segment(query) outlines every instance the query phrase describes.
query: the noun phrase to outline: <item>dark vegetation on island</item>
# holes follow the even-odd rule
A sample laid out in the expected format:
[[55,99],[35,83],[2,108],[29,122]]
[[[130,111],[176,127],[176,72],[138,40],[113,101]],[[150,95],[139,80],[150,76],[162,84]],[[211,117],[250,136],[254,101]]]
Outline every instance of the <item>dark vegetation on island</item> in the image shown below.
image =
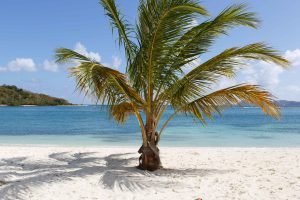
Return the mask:
[[[48,95],[35,93],[19,88],[13,85],[4,85],[0,86],[0,105],[16,106],[25,105],[49,106],[66,105],[75,105],[70,103],[65,99],[52,97]],[[295,101],[279,100],[278,99],[277,104],[281,107],[300,107],[300,102]],[[244,106],[250,106],[246,104],[245,104]]]
[[277,102],[280,107],[300,107],[300,102],[294,101],[280,100],[278,101]]
[[4,85],[0,86],[0,105],[16,106],[27,105],[48,106],[69,105],[73,105],[70,103],[66,100],[61,98],[57,98],[53,97],[43,94],[34,93],[17,87],[13,85]]

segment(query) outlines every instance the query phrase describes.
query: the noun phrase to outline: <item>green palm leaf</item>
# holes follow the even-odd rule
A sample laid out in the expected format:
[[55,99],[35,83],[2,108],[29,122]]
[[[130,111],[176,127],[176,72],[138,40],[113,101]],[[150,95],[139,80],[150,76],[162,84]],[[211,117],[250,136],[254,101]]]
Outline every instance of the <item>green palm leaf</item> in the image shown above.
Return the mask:
[[[187,0],[165,1],[167,0],[157,1],[150,0],[146,1],[141,1],[139,8],[139,12],[138,37],[140,45],[139,52],[133,65],[131,65],[128,71],[133,82],[137,85],[142,81],[139,77],[144,77],[148,80],[147,85],[149,96],[151,96],[153,92],[155,79],[157,75],[161,74],[160,70],[165,63],[166,58],[164,56],[164,52],[171,48],[173,43],[189,28],[191,27],[191,20],[195,19],[195,14],[207,15],[206,10],[195,1]],[[143,71],[143,67],[138,67],[146,64],[148,69]]]
[[126,54],[128,59],[128,65],[134,57],[136,53],[136,49],[137,47],[135,43],[131,40],[131,35],[134,31],[133,27],[132,26],[128,21],[124,19],[124,17],[118,9],[115,3],[115,0],[100,0],[101,5],[102,5],[106,12],[106,14],[109,18],[114,31],[115,28],[118,32],[119,46],[124,45]]

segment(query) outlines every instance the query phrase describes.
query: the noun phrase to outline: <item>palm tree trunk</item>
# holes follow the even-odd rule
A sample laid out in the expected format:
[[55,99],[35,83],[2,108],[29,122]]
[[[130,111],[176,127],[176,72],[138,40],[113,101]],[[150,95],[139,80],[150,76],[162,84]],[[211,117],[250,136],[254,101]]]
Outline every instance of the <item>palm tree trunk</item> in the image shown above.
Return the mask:
[[[138,152],[142,155],[140,156],[139,160],[139,164],[138,168],[144,170],[154,171],[160,168],[161,168],[161,164],[159,152],[159,148],[157,146],[159,140],[157,131],[155,134],[151,134],[153,133],[151,131],[148,135],[148,144],[147,146],[142,145]],[[152,137],[150,136],[154,135],[154,137]]]

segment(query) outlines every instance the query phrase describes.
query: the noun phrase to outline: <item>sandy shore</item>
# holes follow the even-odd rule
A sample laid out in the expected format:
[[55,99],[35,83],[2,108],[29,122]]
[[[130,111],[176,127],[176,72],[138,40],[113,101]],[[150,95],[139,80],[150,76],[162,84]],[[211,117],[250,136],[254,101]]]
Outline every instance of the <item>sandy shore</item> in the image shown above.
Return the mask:
[[138,154],[136,152],[137,148],[94,148],[40,147],[30,147],[0,146],[0,200],[11,199],[50,200],[114,199],[127,200],[138,199],[195,199],[200,197],[204,200],[213,200],[217,199],[224,200],[242,199],[249,200],[259,199],[266,200],[275,200],[286,199],[293,200],[300,199],[300,149],[292,148],[189,148],[161,148],[162,161],[165,168],[152,173],[138,170],[134,167],[137,163]]

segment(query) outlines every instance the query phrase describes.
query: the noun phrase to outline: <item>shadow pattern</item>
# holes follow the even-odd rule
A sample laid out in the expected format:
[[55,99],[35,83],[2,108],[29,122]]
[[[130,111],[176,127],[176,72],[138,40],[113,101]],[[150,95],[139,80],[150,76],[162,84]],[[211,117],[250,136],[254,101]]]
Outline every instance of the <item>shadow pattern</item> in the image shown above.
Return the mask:
[[33,188],[41,186],[43,184],[47,184],[70,180],[73,178],[84,178],[91,175],[99,175],[99,182],[103,185],[105,189],[113,190],[117,188],[121,190],[127,190],[132,191],[143,190],[154,185],[163,185],[167,184],[171,186],[175,184],[182,184],[183,188],[185,183],[174,183],[171,178],[182,176],[196,176],[201,177],[214,174],[221,174],[233,172],[233,170],[201,169],[161,169],[153,172],[143,171],[133,167],[133,163],[137,162],[137,158],[135,154],[129,153],[117,154],[113,154],[103,157],[99,157],[95,156],[95,152],[76,153],[65,152],[50,154],[49,157],[49,162],[41,161],[33,161],[25,157],[19,157],[8,159],[4,159],[0,160],[0,196],[2,200],[9,200],[24,199]]

